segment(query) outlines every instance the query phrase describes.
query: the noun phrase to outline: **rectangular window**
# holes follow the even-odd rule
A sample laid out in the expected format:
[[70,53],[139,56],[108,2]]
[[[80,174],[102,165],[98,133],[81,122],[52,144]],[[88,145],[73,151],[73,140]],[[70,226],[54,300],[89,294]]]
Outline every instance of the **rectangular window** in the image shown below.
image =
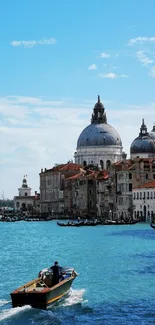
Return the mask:
[[132,183],[129,183],[129,191],[132,191]]
[[139,199],[139,193],[137,191],[137,199]]
[[153,197],[153,193],[151,191],[150,193],[150,199],[154,198]]
[[149,199],[149,192],[147,192],[147,199]]
[[137,198],[136,197],[136,193],[133,193],[133,199]]
[[140,192],[140,199],[142,199],[142,192]]
[[154,192],[154,200],[155,198],[155,190]]
[[143,194],[143,198],[145,201],[145,191]]

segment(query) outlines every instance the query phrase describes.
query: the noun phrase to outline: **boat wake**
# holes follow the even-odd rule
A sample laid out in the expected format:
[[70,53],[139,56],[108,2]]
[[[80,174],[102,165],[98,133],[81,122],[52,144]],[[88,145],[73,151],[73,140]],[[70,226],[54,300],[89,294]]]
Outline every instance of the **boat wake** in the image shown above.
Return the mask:
[[76,289],[71,289],[69,293],[69,296],[67,297],[62,305],[63,306],[68,306],[75,305],[75,304],[87,302],[87,300],[85,300],[84,301],[83,296],[85,292],[85,289],[75,290]]
[[10,303],[11,301],[6,300],[4,299],[0,299],[0,307],[4,306],[5,305]]
[[[17,316],[18,314],[26,311],[32,308],[30,307],[32,306],[23,306],[25,307],[20,307],[5,309],[1,311],[0,318],[0,322],[11,317]],[[5,304],[9,303],[8,300]]]

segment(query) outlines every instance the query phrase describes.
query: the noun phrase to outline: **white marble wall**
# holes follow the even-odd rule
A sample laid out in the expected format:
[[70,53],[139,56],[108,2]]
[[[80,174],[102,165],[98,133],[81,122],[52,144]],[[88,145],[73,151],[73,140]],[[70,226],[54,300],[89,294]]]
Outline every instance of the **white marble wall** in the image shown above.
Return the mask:
[[87,165],[89,164],[100,165],[100,162],[102,159],[103,163],[103,168],[107,169],[106,168],[107,163],[108,159],[111,163],[114,163],[122,159],[122,148],[121,146],[117,146],[97,147],[93,146],[95,147],[89,146],[91,147],[77,148],[77,150],[75,153],[75,163],[83,165],[83,162],[86,161]]

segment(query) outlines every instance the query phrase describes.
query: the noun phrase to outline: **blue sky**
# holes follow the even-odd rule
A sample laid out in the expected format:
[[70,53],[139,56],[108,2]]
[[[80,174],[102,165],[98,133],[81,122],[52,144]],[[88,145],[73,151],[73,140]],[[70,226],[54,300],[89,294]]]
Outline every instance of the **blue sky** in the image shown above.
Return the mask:
[[0,196],[3,191],[5,196],[10,198],[16,195],[24,174],[28,174],[28,181],[33,191],[39,188],[39,173],[41,168],[50,167],[56,163],[63,162],[73,158],[78,136],[85,126],[89,124],[93,107],[99,94],[105,106],[109,124],[115,127],[121,136],[124,149],[128,154],[131,142],[138,135],[142,117],[144,117],[148,130],[151,130],[155,119],[155,94],[154,90],[155,80],[155,24],[154,20],[155,4],[154,0],[143,2],[139,0],[111,1],[96,0],[96,1],[35,0],[19,1],[1,0],[0,30],[0,138],[0,165]]

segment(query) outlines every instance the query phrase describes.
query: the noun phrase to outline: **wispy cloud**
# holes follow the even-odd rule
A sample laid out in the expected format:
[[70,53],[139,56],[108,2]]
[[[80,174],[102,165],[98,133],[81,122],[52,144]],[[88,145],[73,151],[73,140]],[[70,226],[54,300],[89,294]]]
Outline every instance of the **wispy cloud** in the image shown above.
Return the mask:
[[130,46],[134,46],[134,45],[139,43],[140,44],[146,43],[147,42],[151,42],[149,43],[155,42],[155,37],[146,37],[138,36],[140,37],[132,38],[128,41],[128,45]]
[[96,70],[97,68],[96,64],[93,64],[89,66],[88,69],[89,70]]
[[108,53],[103,52],[103,53],[100,54],[100,58],[109,58],[111,55]]
[[22,46],[26,48],[31,48],[37,45],[54,45],[56,43],[56,39],[54,38],[48,38],[50,39],[34,40],[15,40],[10,42],[12,43],[10,43],[13,47],[17,47]]
[[136,56],[140,63],[141,61],[142,65],[147,66],[148,64],[152,64],[154,61],[152,59],[148,58],[148,57],[145,53],[145,51],[138,51],[136,54]]
[[155,78],[155,66],[154,66],[150,69],[152,70],[148,73],[150,77],[151,76],[153,78]]
[[121,75],[111,72],[110,73],[106,73],[106,74],[101,73],[100,72],[99,77],[104,78],[112,79],[121,78],[128,78],[129,76],[125,74],[119,74]]
[[[78,103],[73,101],[65,102],[61,105],[54,106],[55,101],[50,98],[42,97],[6,96],[8,97],[0,97],[0,112],[2,124],[0,124],[1,155],[0,164],[0,192],[4,190],[5,195],[12,197],[16,192],[20,184],[22,178],[25,173],[28,174],[28,180],[33,190],[38,189],[39,181],[39,173],[41,168],[45,167],[50,168],[56,163],[65,162],[73,158],[73,154],[76,148],[78,136],[86,126],[90,123],[90,119],[92,111],[96,98],[89,97],[90,103],[85,103],[84,99],[79,100]],[[106,98],[103,102],[107,102],[106,109],[108,121],[119,133],[122,138],[124,150],[128,152],[132,141],[138,135],[142,117],[146,118],[146,123],[149,132],[152,128],[152,118],[155,108],[155,103],[136,106],[137,105],[129,105],[115,101],[106,101]],[[58,103],[62,102],[60,97]],[[71,118],[68,120],[68,115]],[[11,183],[8,182],[11,178]]]

